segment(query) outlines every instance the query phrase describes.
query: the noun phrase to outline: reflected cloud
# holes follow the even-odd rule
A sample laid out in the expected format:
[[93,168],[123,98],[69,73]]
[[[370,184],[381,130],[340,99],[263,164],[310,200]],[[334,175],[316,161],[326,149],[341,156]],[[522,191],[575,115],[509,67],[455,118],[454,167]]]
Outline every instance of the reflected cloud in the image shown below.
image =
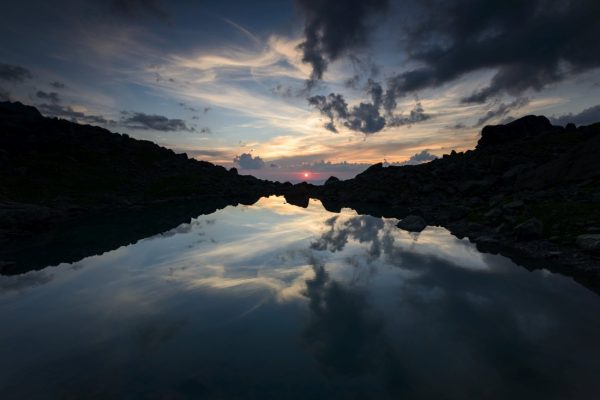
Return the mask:
[[50,282],[54,279],[54,275],[44,271],[33,271],[22,275],[8,276],[0,275],[0,293],[4,294],[12,292],[20,292],[30,288],[44,285]]

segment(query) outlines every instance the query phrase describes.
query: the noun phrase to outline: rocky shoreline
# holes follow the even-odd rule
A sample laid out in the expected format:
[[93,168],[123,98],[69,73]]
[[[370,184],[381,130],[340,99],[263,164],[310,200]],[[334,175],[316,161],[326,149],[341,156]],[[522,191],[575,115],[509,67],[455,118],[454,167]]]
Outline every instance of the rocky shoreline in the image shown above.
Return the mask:
[[362,213],[400,218],[399,228],[418,232],[428,225],[443,226],[459,238],[469,238],[481,251],[503,254],[530,268],[544,268],[571,276],[593,290],[600,292],[600,160],[596,155],[600,153],[600,124],[576,128],[571,124],[566,127],[552,126],[546,117],[528,116],[505,125],[485,127],[476,149],[461,153],[455,152],[428,163],[414,166],[386,167],[381,164],[374,165],[353,179],[344,182],[331,177],[323,187],[304,184],[296,185],[290,199],[297,204],[302,203],[302,196],[317,198],[331,211],[338,211],[342,207],[350,207]]
[[[565,127],[552,126],[546,117],[528,116],[504,125],[485,127],[476,148],[462,153],[453,152],[426,164],[398,167],[375,164],[353,179],[342,181],[332,177],[322,186],[264,181],[205,162],[193,160],[147,141],[141,141],[100,128],[44,117],[33,107],[6,102],[0,104],[0,240],[8,249],[21,239],[35,237],[98,216],[164,208],[176,204],[210,204],[217,208],[232,204],[251,204],[262,196],[283,195],[290,204],[306,208],[310,198],[319,199],[327,210],[337,212],[343,207],[353,208],[360,214],[400,218],[399,228],[417,232],[429,225],[442,226],[458,237],[473,241],[481,251],[504,254],[529,268],[544,268],[571,276],[593,290],[600,292],[600,157],[600,123],[580,128],[570,124]],[[0,274],[15,266],[0,265]],[[127,241],[137,240],[135,235],[127,235]],[[186,218],[179,212],[176,221]]]

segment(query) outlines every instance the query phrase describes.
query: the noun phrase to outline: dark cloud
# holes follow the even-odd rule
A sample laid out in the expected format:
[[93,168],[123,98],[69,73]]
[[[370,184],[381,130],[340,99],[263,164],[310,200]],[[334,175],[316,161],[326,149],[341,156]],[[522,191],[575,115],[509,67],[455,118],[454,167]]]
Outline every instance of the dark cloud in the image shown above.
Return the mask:
[[54,103],[52,104],[42,104],[38,106],[41,113],[48,116],[66,119],[76,122],[90,124],[100,124],[104,125],[115,124],[116,122],[97,115],[90,115],[74,110],[69,106],[64,106]]
[[388,119],[387,124],[392,127],[397,126],[402,126],[406,125],[410,126],[416,123],[422,122],[427,120],[431,118],[431,116],[425,113],[423,108],[420,102],[417,102],[414,107],[407,116],[397,115],[391,115]]
[[0,88],[0,101],[6,101],[10,100],[10,92],[7,90],[1,87]]
[[183,102],[179,102],[178,105],[188,111],[193,112],[199,112],[200,110],[188,105],[187,104]]
[[170,17],[169,13],[165,10],[160,0],[111,0],[110,5],[110,9],[113,14],[129,18],[136,18],[148,16],[154,17],[165,21],[169,19]]
[[303,294],[309,301],[309,319],[303,333],[303,340],[327,372],[355,377],[363,373],[372,372],[375,368],[374,359],[382,355],[379,349],[385,345],[383,333],[383,322],[372,310],[365,293],[355,288],[349,288],[330,278],[324,264],[313,258],[308,261],[313,265],[314,278],[306,280],[306,288]]
[[33,77],[30,71],[23,67],[14,65],[6,64],[0,64],[0,80],[11,82],[22,82]]
[[453,125],[448,127],[449,129],[458,130],[465,129],[467,126],[463,123],[457,123]]
[[505,121],[508,113],[512,110],[525,106],[529,103],[529,99],[525,98],[516,98],[515,100],[509,103],[501,103],[496,105],[491,109],[489,110],[481,117],[478,120],[472,127],[479,127],[483,125],[494,118],[503,117],[503,121]]
[[344,123],[345,126],[352,130],[361,132],[365,134],[372,134],[380,131],[386,126],[386,119],[379,113],[379,109],[373,104],[369,103],[361,103],[357,106],[353,107],[346,120]]
[[383,89],[380,83],[376,82],[370,78],[367,83],[367,92],[370,96],[372,100],[373,106],[379,109],[383,103]]
[[233,160],[240,168],[245,169],[261,169],[265,166],[265,162],[262,158],[258,156],[254,157],[249,153],[243,153],[240,155],[235,157]]
[[327,225],[331,228],[323,233],[319,239],[311,244],[311,249],[318,250],[327,250],[334,252],[343,250],[349,239],[355,240],[361,243],[370,243],[370,248],[368,252],[370,257],[379,257],[380,255],[382,246],[377,233],[384,227],[383,219],[370,216],[356,216],[344,220],[340,219],[330,219]]
[[49,101],[55,104],[62,102],[57,92],[45,92],[40,90],[36,92],[36,97],[40,99]]
[[212,134],[212,130],[208,127],[204,127],[202,128],[201,128],[199,132],[202,134]]
[[132,129],[143,130],[153,130],[165,132],[180,131],[194,131],[194,129],[186,125],[185,121],[178,119],[172,119],[159,115],[151,115],[137,112],[132,114],[126,113],[122,119],[121,124]]
[[576,125],[587,125],[595,123],[600,122],[600,105],[596,105],[579,112],[581,113],[573,114],[571,113],[557,117],[550,117],[551,122],[555,125],[559,125],[564,126],[569,123],[573,123]]
[[344,82],[344,86],[348,88],[355,89],[357,89],[359,85],[360,81],[360,75],[356,74],[351,77],[346,79]]
[[329,118],[329,122],[325,124],[325,128],[333,132],[337,132],[334,122],[335,119],[346,119],[348,116],[348,106],[342,95],[331,93],[327,96],[317,95],[308,98],[308,103],[319,111],[323,115]]
[[294,93],[292,87],[281,84],[276,84],[271,90],[271,92],[275,95],[280,96],[285,98],[289,98],[294,97]]
[[305,18],[304,33],[304,40],[299,47],[303,53],[302,61],[312,66],[312,72],[308,84],[309,88],[313,86],[315,82],[321,79],[327,68],[329,62],[335,60],[356,48],[366,44],[368,33],[368,21],[371,16],[386,9],[388,4],[388,0],[295,0]]
[[55,82],[51,82],[50,85],[51,86],[55,89],[59,89],[58,90],[67,88],[67,85],[63,83],[58,81],[53,81]]
[[502,0],[434,0],[419,3],[419,9],[413,21],[406,26],[404,41],[410,60],[423,66],[396,75],[389,80],[390,95],[399,97],[425,88],[439,86],[470,72],[493,68],[496,72],[489,85],[464,98],[467,103],[482,103],[488,99],[505,93],[517,95],[529,89],[538,90],[575,74],[600,66],[600,53],[596,39],[600,36],[600,25],[597,21],[600,10],[600,2],[593,0],[575,0],[567,2],[560,0],[507,1]]
[[327,96],[317,95],[308,98],[308,103],[317,109],[322,115],[326,116],[329,120],[324,126],[327,130],[338,133],[335,121],[341,121],[343,125],[352,130],[363,133],[367,135],[376,133],[382,130],[387,126],[393,127],[395,126],[410,125],[430,119],[431,117],[425,113],[422,105],[418,102],[408,116],[395,115],[391,113],[387,113],[382,116],[381,110],[385,102],[383,89],[379,83],[369,80],[367,86],[367,92],[373,102],[362,102],[355,106],[349,109],[347,104],[343,96],[339,94],[331,93]]

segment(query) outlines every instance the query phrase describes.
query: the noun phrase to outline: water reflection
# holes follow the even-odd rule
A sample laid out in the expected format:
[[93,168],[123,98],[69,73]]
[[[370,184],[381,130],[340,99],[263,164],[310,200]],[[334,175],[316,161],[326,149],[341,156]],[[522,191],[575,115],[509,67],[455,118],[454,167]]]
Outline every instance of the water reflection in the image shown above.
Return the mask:
[[281,198],[267,198],[251,206],[230,207],[194,219],[124,247],[77,262],[12,276],[0,276],[0,317],[6,327],[0,330],[0,387],[4,398],[80,397],[237,398],[489,398],[591,398],[600,388],[595,377],[599,368],[600,298],[567,278],[542,271],[529,272],[502,257],[479,253],[469,242],[452,237],[443,228],[428,228],[417,236],[395,228],[396,220],[359,215],[347,208],[334,215],[312,200],[307,208],[292,207]]

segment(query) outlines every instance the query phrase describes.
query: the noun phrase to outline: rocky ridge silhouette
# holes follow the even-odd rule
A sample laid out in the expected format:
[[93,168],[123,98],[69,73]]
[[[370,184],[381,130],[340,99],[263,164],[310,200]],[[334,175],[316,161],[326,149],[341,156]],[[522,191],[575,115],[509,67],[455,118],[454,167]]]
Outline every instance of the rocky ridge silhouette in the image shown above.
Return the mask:
[[[353,179],[342,181],[332,177],[322,186],[264,181],[207,162],[194,160],[148,141],[138,140],[100,128],[42,116],[35,108],[16,103],[0,102],[0,243],[8,243],[7,249],[23,238],[43,235],[93,217],[182,203],[209,204],[208,210],[239,203],[250,204],[263,196],[283,195],[290,204],[306,208],[310,198],[318,198],[329,211],[337,212],[343,207],[350,207],[360,213],[402,219],[398,228],[418,232],[428,225],[444,226],[459,237],[466,237],[477,244],[481,251],[502,253],[531,268],[542,267],[570,275],[594,290],[600,291],[600,156],[600,123],[587,126],[554,126],[544,116],[527,116],[505,125],[486,126],[475,149],[460,153],[453,152],[426,164],[398,167],[375,164]],[[177,217],[160,225],[168,226],[185,220],[185,215],[177,212]],[[0,265],[0,271],[24,271],[3,261]],[[126,236],[126,242],[136,241],[145,228]],[[93,251],[104,251],[109,247],[101,246]],[[183,207],[194,211],[199,207]],[[36,268],[43,263],[36,259]]]

